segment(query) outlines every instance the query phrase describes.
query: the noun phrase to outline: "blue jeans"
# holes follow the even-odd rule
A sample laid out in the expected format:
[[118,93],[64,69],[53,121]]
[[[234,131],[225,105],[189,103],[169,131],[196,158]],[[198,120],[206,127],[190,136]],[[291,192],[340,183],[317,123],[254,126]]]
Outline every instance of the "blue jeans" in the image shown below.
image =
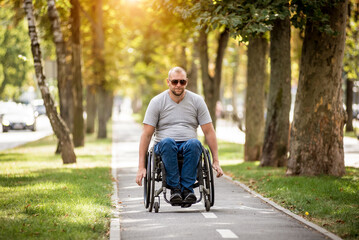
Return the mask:
[[[195,183],[197,175],[197,167],[202,151],[202,146],[199,140],[195,139],[191,139],[187,141],[181,142],[176,142],[171,138],[165,138],[155,145],[154,148],[155,154],[161,156],[166,172],[166,177],[167,185],[171,188],[178,188],[182,190],[185,188],[193,192],[193,184]],[[181,173],[179,171],[177,156],[178,152],[179,153],[183,154],[183,163]]]

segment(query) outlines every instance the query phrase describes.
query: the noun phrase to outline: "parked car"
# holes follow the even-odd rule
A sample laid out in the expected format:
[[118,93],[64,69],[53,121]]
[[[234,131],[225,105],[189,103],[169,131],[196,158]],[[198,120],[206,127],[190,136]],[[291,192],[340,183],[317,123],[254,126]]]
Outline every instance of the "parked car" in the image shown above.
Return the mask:
[[10,130],[23,130],[28,129],[34,131],[36,131],[36,118],[32,108],[28,106],[20,104],[12,103],[7,106],[8,107],[3,115],[1,120],[3,132],[7,132]]
[[35,113],[37,113],[37,115],[46,115],[46,109],[44,103],[42,99],[35,99],[32,103],[34,110]]

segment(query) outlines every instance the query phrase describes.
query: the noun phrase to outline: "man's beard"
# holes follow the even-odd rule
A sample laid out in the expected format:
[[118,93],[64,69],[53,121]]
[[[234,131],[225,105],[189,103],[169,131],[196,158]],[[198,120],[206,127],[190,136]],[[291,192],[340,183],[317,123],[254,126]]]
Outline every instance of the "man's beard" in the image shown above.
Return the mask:
[[171,91],[174,95],[178,97],[182,95],[184,92],[184,88],[180,93],[176,93],[175,90],[171,90]]

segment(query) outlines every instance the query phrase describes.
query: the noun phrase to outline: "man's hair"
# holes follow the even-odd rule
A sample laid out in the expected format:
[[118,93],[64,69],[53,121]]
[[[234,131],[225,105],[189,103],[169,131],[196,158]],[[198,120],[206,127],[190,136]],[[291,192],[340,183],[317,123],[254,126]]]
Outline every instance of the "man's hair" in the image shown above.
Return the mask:
[[168,79],[170,79],[171,75],[173,72],[180,73],[182,72],[186,74],[187,75],[186,71],[181,67],[175,66],[177,67],[174,67],[171,69],[170,70],[168,73]]

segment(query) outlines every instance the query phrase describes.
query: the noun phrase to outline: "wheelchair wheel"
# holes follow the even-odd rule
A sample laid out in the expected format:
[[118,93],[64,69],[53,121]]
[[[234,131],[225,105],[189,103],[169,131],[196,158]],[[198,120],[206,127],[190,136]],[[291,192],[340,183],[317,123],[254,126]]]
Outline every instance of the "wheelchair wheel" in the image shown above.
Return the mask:
[[152,153],[151,160],[149,164],[151,169],[149,170],[152,170],[148,172],[149,178],[149,212],[153,212],[152,211],[154,204],[155,183],[156,163],[155,154],[153,150]]
[[146,164],[146,176],[144,179],[144,203],[146,210],[149,206],[150,194],[150,190],[151,184],[150,186],[151,181],[150,177],[151,169],[151,159],[152,155],[148,153],[146,155],[145,166]]
[[206,211],[210,211],[210,206],[211,208],[210,201],[207,199],[205,199],[205,207]]
[[210,209],[207,210],[207,199],[209,202],[211,207],[212,206],[214,205],[214,183],[213,172],[210,154],[208,150],[206,149],[204,149],[204,161],[203,165],[204,177],[204,187],[208,190],[209,194],[205,194],[205,204],[207,212]]
[[156,202],[154,204],[155,213],[158,213],[159,211],[159,204],[160,203]]

